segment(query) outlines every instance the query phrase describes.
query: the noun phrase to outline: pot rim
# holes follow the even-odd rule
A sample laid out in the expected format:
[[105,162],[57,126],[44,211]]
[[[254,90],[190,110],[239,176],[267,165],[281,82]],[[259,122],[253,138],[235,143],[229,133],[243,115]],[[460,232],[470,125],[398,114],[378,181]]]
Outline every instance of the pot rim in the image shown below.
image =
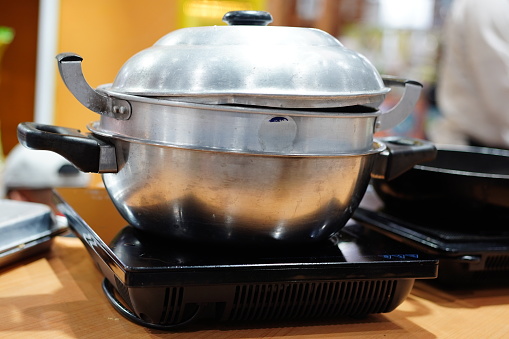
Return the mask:
[[228,149],[222,149],[210,147],[194,147],[170,144],[166,142],[137,138],[117,133],[103,131],[97,128],[99,121],[95,121],[87,124],[87,129],[92,133],[98,136],[113,139],[117,139],[122,141],[150,145],[160,147],[174,148],[187,150],[224,153],[251,156],[281,157],[296,158],[308,157],[309,158],[328,158],[343,157],[366,156],[377,154],[382,152],[387,149],[386,144],[376,139],[373,140],[371,149],[358,152],[345,152],[325,154],[303,153],[298,153],[284,154],[276,152],[264,151],[248,151],[250,152]]
[[[220,104],[197,102],[191,102],[187,100],[182,102],[183,97],[176,97],[173,99],[158,97],[148,97],[117,92],[111,90],[111,84],[104,84],[97,87],[97,91],[102,93],[108,96],[132,102],[137,102],[147,104],[191,108],[231,112],[238,112],[254,114],[273,115],[303,116],[321,118],[319,117],[330,118],[353,118],[362,117],[364,118],[381,116],[382,112],[378,109],[369,106],[359,105],[354,106],[365,108],[367,112],[342,112],[324,111],[335,109],[346,110],[351,106],[323,107],[317,108],[309,107],[305,108],[271,107],[246,105],[235,103],[227,102]],[[333,100],[328,97],[326,100]]]

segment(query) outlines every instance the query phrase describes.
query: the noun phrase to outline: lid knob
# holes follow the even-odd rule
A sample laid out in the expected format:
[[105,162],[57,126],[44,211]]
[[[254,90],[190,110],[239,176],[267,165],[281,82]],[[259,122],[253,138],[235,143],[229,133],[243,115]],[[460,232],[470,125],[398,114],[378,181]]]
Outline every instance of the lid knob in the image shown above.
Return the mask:
[[230,25],[245,25],[266,26],[273,21],[272,15],[270,13],[263,11],[230,11],[223,16],[222,21]]

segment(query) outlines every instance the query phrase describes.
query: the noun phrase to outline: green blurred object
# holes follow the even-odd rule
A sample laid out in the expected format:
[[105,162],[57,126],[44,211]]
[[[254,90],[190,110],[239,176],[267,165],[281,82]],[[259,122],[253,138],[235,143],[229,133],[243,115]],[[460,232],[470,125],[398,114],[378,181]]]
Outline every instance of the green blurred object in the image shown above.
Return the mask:
[[[1,63],[4,53],[7,47],[12,41],[14,37],[15,34],[13,29],[9,27],[4,26],[0,26],[0,63]],[[4,161],[4,154],[1,139],[1,124],[0,127],[0,171],[3,167]],[[1,67],[0,69],[0,82],[1,80]]]
[[2,42],[4,44],[9,44],[12,40],[14,37],[14,31],[12,28],[3,26],[0,26],[0,42]]
[[2,26],[0,26],[0,62],[1,60],[5,50],[9,44],[10,44],[13,39],[15,34],[13,29],[8,27]]

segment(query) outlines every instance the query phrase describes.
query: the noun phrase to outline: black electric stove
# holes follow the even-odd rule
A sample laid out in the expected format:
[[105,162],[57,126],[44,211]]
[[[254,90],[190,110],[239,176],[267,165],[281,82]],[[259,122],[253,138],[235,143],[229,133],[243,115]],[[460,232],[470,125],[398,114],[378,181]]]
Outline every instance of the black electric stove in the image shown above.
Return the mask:
[[443,207],[436,211],[428,209],[424,210],[417,205],[413,208],[398,209],[385,207],[372,189],[366,193],[360,208],[355,211],[353,219],[371,229],[422,252],[437,257],[440,262],[438,276],[433,282],[450,287],[473,287],[478,286],[509,283],[509,215],[502,213],[479,213],[466,210],[461,216],[443,213]]
[[[436,278],[438,261],[434,258],[350,220],[340,233],[322,244],[269,247],[265,246],[220,246],[212,244],[196,244],[150,236],[128,225],[90,226],[79,213],[82,203],[71,206],[70,200],[82,201],[88,197],[82,189],[75,189],[71,193],[83,195],[80,199],[73,199],[68,190],[65,195],[57,194],[60,209],[68,219],[71,228],[86,246],[93,259],[104,276],[103,289],[109,301],[124,316],[137,324],[158,329],[171,329],[205,320],[239,323],[316,320],[390,312],[402,303],[410,291],[416,279]],[[97,206],[109,205],[107,198],[101,197]],[[114,227],[114,236],[100,236],[105,229],[110,233]],[[107,213],[117,213],[114,209]]]

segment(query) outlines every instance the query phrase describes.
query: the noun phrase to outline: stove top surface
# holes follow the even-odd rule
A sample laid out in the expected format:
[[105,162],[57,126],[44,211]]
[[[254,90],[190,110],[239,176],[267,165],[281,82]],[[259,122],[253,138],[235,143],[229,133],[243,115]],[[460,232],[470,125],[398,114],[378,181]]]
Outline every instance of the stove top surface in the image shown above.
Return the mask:
[[393,238],[408,244],[427,253],[443,256],[450,256],[467,255],[498,252],[509,254],[509,215],[484,215],[470,214],[466,210],[464,215],[445,215],[428,210],[423,211],[418,208],[410,210],[394,210],[386,209],[380,201],[374,201],[377,199],[374,192],[368,192],[364,199],[370,203],[362,204],[355,212],[353,218],[364,225],[385,233]]
[[495,284],[507,284],[509,277],[509,215],[501,214],[471,214],[467,209],[463,215],[445,215],[441,212],[436,212],[432,210],[419,210],[419,205],[415,208],[402,210],[387,209],[372,190],[366,194],[360,208],[355,211],[353,218],[367,228],[385,235],[399,242],[406,244],[419,251],[436,257],[440,260],[438,275],[434,282],[454,288],[465,286],[473,287],[488,286]]
[[243,245],[242,246],[183,242],[177,239],[154,237],[130,226],[111,225],[107,232],[111,233],[111,228],[116,227],[115,234],[107,240],[101,234],[106,227],[89,225],[79,214],[80,205],[71,206],[60,197],[60,208],[69,220],[71,228],[94,253],[111,268],[122,282],[132,285],[145,285],[149,279],[151,285],[165,283],[168,279],[187,284],[220,281],[225,283],[239,280],[243,281],[313,279],[329,279],[338,277],[352,279],[407,278],[433,278],[436,274],[438,262],[434,257],[422,253],[410,247],[371,230],[352,220],[336,235],[329,240],[318,244],[309,244],[269,246]]

